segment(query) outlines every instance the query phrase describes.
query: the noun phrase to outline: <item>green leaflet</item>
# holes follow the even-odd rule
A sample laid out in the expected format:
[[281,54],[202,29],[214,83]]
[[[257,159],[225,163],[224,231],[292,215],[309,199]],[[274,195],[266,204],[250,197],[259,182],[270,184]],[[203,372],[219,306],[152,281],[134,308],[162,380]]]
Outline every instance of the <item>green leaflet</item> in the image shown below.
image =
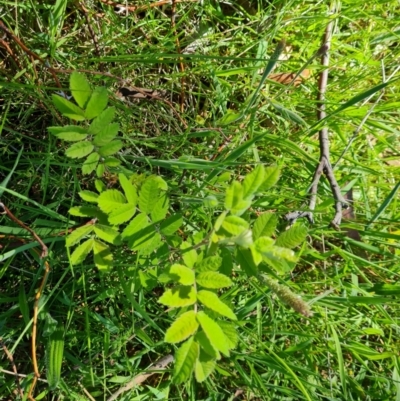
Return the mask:
[[307,228],[302,225],[293,225],[290,229],[285,231],[281,234],[280,234],[276,240],[275,245],[282,247],[290,248],[291,249],[301,244],[305,239],[307,235]]
[[86,109],[84,114],[86,119],[90,120],[100,115],[107,105],[108,101],[108,96],[107,89],[103,87],[96,87],[93,92],[87,104]]
[[93,141],[93,145],[101,147],[107,145],[117,136],[119,129],[119,124],[117,123],[107,124],[94,138]]
[[119,177],[119,181],[122,188],[126,197],[127,201],[135,207],[137,203],[137,192],[135,187],[128,179],[125,175],[121,173],[118,177]]
[[94,240],[95,239],[91,238],[89,239],[78,246],[71,255],[71,261],[73,265],[76,265],[82,263],[86,258],[89,253],[92,249],[93,248]]
[[125,196],[119,191],[115,189],[111,189],[101,193],[98,197],[98,205],[103,212],[109,214],[113,212],[121,206],[127,203]]
[[103,112],[95,118],[90,125],[88,131],[89,134],[94,135],[98,134],[104,127],[111,123],[115,116],[115,107],[111,107],[106,109]]
[[198,263],[196,265],[196,272],[201,273],[199,272],[213,271],[217,271],[220,267],[222,262],[222,258],[217,255],[213,255],[215,256],[210,256],[205,258]]
[[173,380],[176,383],[181,383],[185,381],[189,378],[192,373],[195,366],[196,359],[198,358],[199,352],[199,345],[195,340],[194,342],[194,337],[190,337],[178,350],[175,355],[175,362]]
[[66,149],[65,153],[68,157],[73,158],[82,158],[86,156],[92,152],[94,148],[93,144],[91,142],[85,141],[81,141],[83,142],[78,142]]
[[62,115],[76,121],[82,121],[85,119],[83,110],[65,98],[61,96],[53,94],[52,97],[53,104]]
[[109,246],[98,240],[94,240],[93,248],[94,258],[94,262],[96,266],[99,270],[101,272],[105,272],[109,271],[112,266],[113,260],[113,256],[109,248]]
[[97,236],[101,239],[111,244],[115,245],[119,245],[122,243],[121,238],[119,232],[108,226],[99,224],[95,224],[94,226],[94,230]]
[[278,182],[280,175],[280,168],[277,166],[270,166],[265,169],[265,171],[264,180],[259,189],[260,193],[262,191],[266,191],[272,187]]
[[195,371],[195,375],[196,379],[198,382],[202,382],[207,379],[207,378],[214,370],[216,366],[216,361],[206,353],[202,350],[200,348],[200,354],[197,360],[196,359]]
[[86,105],[92,93],[89,83],[83,74],[75,71],[70,75],[70,86],[71,92],[73,97],[77,103],[81,108],[85,108]]
[[228,318],[233,320],[237,320],[237,318],[233,311],[226,304],[222,302],[216,294],[210,291],[202,290],[197,292],[197,298],[203,305],[216,312]]
[[213,347],[225,355],[229,357],[229,349],[227,340],[220,326],[204,312],[200,311],[197,315],[197,319],[206,335]]
[[173,323],[167,331],[165,337],[165,341],[171,343],[177,343],[186,340],[190,336],[194,334],[197,330],[199,325],[196,319],[196,313],[193,311],[188,311],[179,316],[177,320]]
[[175,264],[173,265],[172,265],[169,271],[169,275],[170,275],[172,279],[178,282],[183,285],[193,285],[195,281],[195,275],[193,270],[183,265]]
[[167,289],[164,293],[160,298],[158,302],[165,305],[169,307],[182,307],[192,305],[196,302],[196,292],[192,286],[179,286],[172,289]]
[[152,210],[157,202],[159,197],[159,186],[158,181],[151,177],[146,179],[142,186],[140,190],[139,199],[139,208],[143,213],[150,214]]
[[260,236],[270,237],[274,233],[278,220],[277,216],[275,214],[271,213],[262,213],[257,219],[254,224],[253,229],[253,236],[256,241]]
[[92,225],[85,225],[81,227],[80,227],[73,231],[69,234],[66,240],[66,246],[69,247],[74,245],[79,242],[82,238],[89,234],[94,230],[94,226]]
[[87,175],[93,172],[96,168],[100,158],[100,155],[96,152],[94,152],[89,155],[85,161],[82,166],[82,173],[86,175]]
[[236,236],[241,234],[241,233],[249,228],[249,223],[245,220],[237,216],[227,216],[222,223],[222,228],[230,234]]
[[255,193],[256,193],[263,182],[265,173],[264,172],[264,168],[260,163],[251,173],[247,174],[243,182],[243,198],[246,199],[252,199]]
[[218,289],[231,286],[233,284],[230,278],[223,274],[213,271],[207,271],[201,272],[196,276],[196,283],[206,288]]

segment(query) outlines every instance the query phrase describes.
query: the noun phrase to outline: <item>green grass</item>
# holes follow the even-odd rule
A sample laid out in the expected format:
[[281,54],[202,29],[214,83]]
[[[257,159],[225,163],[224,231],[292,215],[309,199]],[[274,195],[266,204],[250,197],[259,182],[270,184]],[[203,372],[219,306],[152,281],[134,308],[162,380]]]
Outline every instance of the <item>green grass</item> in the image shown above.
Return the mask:
[[[199,38],[195,53],[178,55],[169,6],[126,16],[114,14],[113,8],[98,1],[84,2],[100,53],[96,51],[84,12],[72,0],[58,10],[52,2],[1,2],[1,20],[30,49],[55,68],[109,73],[136,86],[158,90],[187,123],[186,127],[166,103],[154,99],[123,103],[114,95],[122,82],[102,74],[85,74],[93,84],[107,86],[126,147],[118,154],[123,167],[139,174],[160,174],[170,185],[171,210],[183,212],[185,223],[181,236],[209,232],[216,219],[200,201],[210,193],[221,199],[230,178],[242,177],[258,163],[279,165],[283,170],[279,184],[252,204],[257,211],[274,211],[281,216],[302,206],[318,157],[316,106],[319,60],[311,61],[312,76],[297,87],[288,87],[268,79],[258,91],[259,81],[279,41],[286,39],[285,58],[277,62],[274,72],[298,72],[321,46],[321,38],[328,21],[329,3],[298,1],[247,1],[224,3],[207,1],[177,3],[176,29],[182,50]],[[357,219],[341,226],[359,229],[364,242],[360,244],[327,227],[333,215],[333,201],[326,180],[320,184],[315,224],[309,227],[307,242],[298,250],[302,258],[292,272],[279,278],[311,304],[315,315],[308,320],[288,308],[257,280],[249,278],[235,265],[232,286],[225,295],[239,318],[240,343],[229,358],[222,358],[216,371],[203,383],[172,384],[169,370],[122,394],[117,400],[156,399],[233,400],[236,391],[243,390],[243,399],[282,400],[400,400],[399,319],[398,285],[400,267],[398,194],[393,190],[399,182],[399,105],[398,101],[399,13],[397,1],[339,2],[332,45],[327,104],[332,160],[334,164],[372,106],[373,111],[334,171],[341,187],[352,184]],[[94,177],[81,175],[80,163],[64,156],[65,144],[49,134],[46,127],[68,123],[54,108],[50,95],[60,90],[47,68],[29,58],[15,42],[5,37],[13,56],[1,45],[1,88],[0,181],[9,174],[22,147],[23,152],[1,200],[17,217],[47,241],[51,271],[43,294],[38,324],[38,361],[43,380],[45,375],[46,314],[66,325],[61,386],[50,392],[45,382],[38,382],[35,399],[62,400],[105,400],[162,356],[176,351],[162,340],[176,314],[157,302],[164,288],[157,278],[159,266],[121,248],[111,274],[101,276],[91,261],[75,267],[70,264],[63,237],[51,234],[68,229],[68,210],[81,202],[78,191],[94,189]],[[32,377],[30,338],[34,297],[43,274],[36,252],[9,236],[25,236],[28,245],[32,239],[4,215],[0,219],[0,269],[0,336],[13,357],[19,374],[29,375],[20,382],[26,396]],[[0,359],[0,396],[9,399],[17,388],[9,360],[3,352]],[[256,92],[256,106],[239,121],[225,124],[228,113],[238,113]],[[358,96],[392,78],[392,82],[381,91],[354,103]],[[59,73],[57,78],[68,92],[69,74]],[[259,138],[240,155],[234,153],[246,141]],[[183,112],[179,112],[182,85],[185,93]],[[367,252],[368,260],[360,256],[360,248]],[[115,187],[111,170],[108,186]],[[178,68],[181,56],[185,69]]]

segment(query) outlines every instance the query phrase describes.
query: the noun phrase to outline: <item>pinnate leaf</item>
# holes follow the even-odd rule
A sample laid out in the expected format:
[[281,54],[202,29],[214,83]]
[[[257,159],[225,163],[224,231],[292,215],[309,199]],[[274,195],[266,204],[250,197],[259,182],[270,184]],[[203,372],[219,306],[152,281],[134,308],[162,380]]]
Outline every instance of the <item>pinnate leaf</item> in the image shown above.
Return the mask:
[[91,95],[92,91],[90,87],[89,83],[85,77],[85,76],[78,72],[74,71],[70,77],[70,87],[72,95],[75,100],[80,107],[84,108]]
[[85,118],[90,120],[100,115],[107,105],[108,101],[108,96],[107,89],[103,87],[96,87],[92,93],[90,98],[87,104],[85,112]]
[[262,236],[269,237],[274,233],[278,220],[276,214],[272,213],[262,213],[257,219],[254,224],[253,229],[253,235],[255,240]]
[[169,307],[182,307],[192,305],[196,302],[196,293],[193,286],[179,286],[172,289],[167,289],[164,293],[160,298],[158,302]]
[[194,334],[197,330],[199,325],[196,319],[196,313],[193,311],[188,311],[179,316],[177,320],[173,323],[167,331],[165,337],[165,341],[169,343],[177,343],[186,340],[190,336]]
[[99,270],[99,271],[104,273],[105,272],[109,271],[112,266],[113,260],[113,256],[109,248],[109,246],[98,240],[94,240],[94,245],[93,249],[94,255],[94,261],[96,266]]
[[196,341],[198,342],[202,350],[207,353],[210,357],[216,360],[220,360],[221,356],[218,350],[213,346],[204,332],[205,331],[198,331],[195,336]]
[[120,245],[121,243],[120,233],[112,228],[108,226],[99,224],[95,224],[94,226],[94,230],[97,236],[103,240],[114,245]]
[[[216,294],[210,291],[202,290],[197,292],[197,298],[203,305],[212,310],[228,318],[234,320],[238,320],[232,309],[227,306],[224,302],[222,302]],[[219,351],[223,352],[222,350]]]
[[81,121],[85,120],[84,111],[73,103],[61,96],[53,94],[52,97],[53,104],[62,115],[76,121]]
[[216,366],[216,361],[200,349],[200,354],[198,359],[196,360],[195,371],[195,375],[197,382],[202,382],[207,379],[207,378],[214,370]]
[[95,118],[90,125],[88,131],[89,134],[94,135],[98,134],[105,126],[109,125],[114,118],[115,114],[115,107],[110,107],[101,112],[102,113]]
[[86,225],[81,227],[80,227],[73,231],[69,234],[66,240],[66,246],[69,247],[74,245],[79,242],[82,238],[89,234],[93,231],[93,225]]
[[169,205],[169,199],[166,193],[162,193],[159,197],[151,212],[151,218],[153,222],[157,222],[163,220],[166,216],[168,211]]
[[253,171],[246,176],[243,182],[243,198],[246,199],[252,199],[254,195],[258,190],[264,180],[264,168],[260,163]]
[[129,203],[125,204],[123,204],[109,214],[108,220],[110,224],[115,225],[123,224],[124,223],[128,221],[133,217],[136,212],[136,210],[135,206]]
[[269,189],[275,185],[278,181],[280,177],[280,168],[277,166],[270,166],[265,169],[265,171],[264,180],[259,189],[259,191],[265,191]]
[[222,263],[222,259],[221,257],[217,255],[213,255],[205,258],[203,260],[196,264],[196,271],[198,272],[217,271],[220,267]]
[[235,327],[235,324],[227,321],[219,321],[218,323],[219,325],[222,329],[228,341],[229,347],[229,349],[235,349],[239,341],[239,336]]
[[233,235],[240,235],[241,233],[249,228],[249,223],[245,220],[237,216],[230,216],[226,217],[222,224],[222,228],[230,234]]
[[103,157],[111,156],[112,155],[118,152],[123,146],[124,145],[122,141],[120,140],[114,140],[103,146],[98,149],[98,153]]
[[121,206],[127,203],[125,198],[123,194],[119,191],[115,189],[111,189],[101,193],[98,198],[98,204],[101,210],[106,213],[110,214]]
[[131,182],[123,173],[119,174],[119,180],[120,184],[123,189],[125,195],[128,202],[136,206],[137,200],[137,192],[135,187]]
[[142,186],[140,190],[139,199],[139,208],[143,213],[150,214],[152,210],[157,202],[159,198],[159,190],[158,183],[153,177],[149,177],[151,178],[146,179]]
[[89,239],[78,246],[71,255],[71,262],[74,266],[75,265],[82,263],[86,258],[89,253],[92,249],[93,248],[94,240],[93,238],[89,238]]
[[60,127],[49,127],[47,128],[50,133],[58,138],[62,140],[74,142],[72,141],[80,141],[85,140],[88,134],[86,129],[82,127],[74,125],[66,125],[68,126]]
[[220,326],[204,312],[201,311],[197,313],[197,319],[199,323],[213,347],[215,348],[223,354],[229,357],[229,348],[227,340]]
[[199,345],[195,340],[194,342],[194,337],[190,337],[177,351],[175,355],[175,363],[174,370],[173,381],[178,384],[187,381],[191,375],[195,366],[196,360],[199,354]]
[[289,248],[293,248],[303,243],[307,235],[307,228],[302,225],[294,225],[289,229],[280,234],[275,243],[278,246]]
[[99,195],[96,193],[88,190],[84,190],[79,192],[79,196],[84,200],[88,202],[95,203],[97,203]]
[[109,144],[117,135],[119,130],[119,124],[117,123],[112,123],[107,125],[95,136],[93,140],[93,144],[96,146],[102,147]]
[[160,228],[161,233],[165,235],[171,235],[173,234],[182,226],[183,222],[182,214],[178,213],[169,217],[161,223]]
[[193,247],[192,246],[191,244],[187,242],[183,242],[180,247],[182,251],[182,257],[184,261],[186,266],[193,268],[196,262],[198,257],[197,253],[195,249],[189,249]]
[[205,271],[207,272],[203,272],[199,273],[196,277],[196,283],[206,288],[217,289],[231,286],[232,282],[230,278],[223,274],[217,272],[209,271]]
[[236,205],[243,200],[243,188],[239,182],[235,181],[234,181],[228,189],[226,190],[225,205],[226,210],[230,210]]
[[94,171],[97,166],[100,156],[97,152],[94,152],[90,154],[85,161],[82,166],[82,173],[86,175],[91,173]]
[[183,285],[190,285],[194,284],[195,280],[195,274],[193,270],[183,265],[177,264],[173,264],[175,265],[172,265],[169,271],[169,275],[173,278],[172,279],[178,282]]
[[93,144],[91,142],[87,141],[81,141],[83,142],[78,142],[66,149],[65,153],[67,157],[74,158],[82,158],[86,156],[92,152],[94,148]]

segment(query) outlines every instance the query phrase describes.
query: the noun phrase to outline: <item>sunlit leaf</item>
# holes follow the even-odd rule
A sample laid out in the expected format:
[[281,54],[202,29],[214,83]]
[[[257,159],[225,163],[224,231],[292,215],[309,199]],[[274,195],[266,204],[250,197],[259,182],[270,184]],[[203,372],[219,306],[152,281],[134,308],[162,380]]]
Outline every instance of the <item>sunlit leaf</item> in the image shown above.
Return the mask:
[[274,234],[275,229],[278,221],[277,215],[273,213],[262,213],[257,219],[254,224],[253,229],[253,236],[255,240],[262,236],[268,237]]
[[160,298],[158,302],[169,307],[182,307],[192,305],[196,302],[196,293],[193,286],[179,286],[172,289],[167,289],[164,293]]
[[53,94],[52,96],[52,100],[54,105],[62,115],[76,121],[81,121],[85,120],[84,111],[73,103],[61,96]]
[[242,184],[243,188],[243,198],[246,199],[252,199],[253,195],[257,192],[264,180],[264,169],[263,165],[259,164],[253,171],[246,176]]
[[85,161],[82,166],[82,173],[86,175],[91,173],[96,169],[100,156],[97,152],[94,152],[90,154]]
[[67,157],[74,158],[82,158],[86,156],[92,152],[94,148],[93,144],[91,142],[85,141],[81,141],[83,142],[78,142],[66,149],[65,153]]
[[88,81],[84,75],[78,72],[74,71],[70,76],[70,86],[71,92],[73,97],[77,103],[81,108],[85,108],[86,104],[90,97],[92,92],[91,88]]
[[213,271],[207,271],[201,272],[196,276],[196,283],[206,288],[217,289],[231,286],[233,284],[230,278],[223,274]]
[[108,226],[99,224],[95,224],[94,226],[94,230],[97,236],[103,240],[114,245],[119,245],[121,244],[121,240],[119,232]]
[[90,120],[100,115],[107,105],[108,101],[108,96],[107,89],[103,87],[96,87],[92,93],[90,98],[87,104],[85,112],[85,118]]
[[175,363],[174,370],[173,381],[178,384],[187,381],[191,375],[194,369],[196,361],[198,357],[199,353],[199,346],[192,336],[176,351],[175,357]]
[[179,316],[177,319],[170,327],[166,332],[164,341],[171,343],[177,343],[186,340],[190,336],[194,334],[197,330],[199,325],[196,319],[196,313],[193,311],[188,311]]
[[79,227],[73,231],[69,234],[66,240],[66,246],[69,247],[74,245],[77,243],[84,237],[92,232],[94,228],[93,225],[89,224],[90,225],[86,225]]
[[89,253],[92,249],[93,248],[94,240],[93,238],[89,238],[89,239],[78,246],[71,255],[71,262],[74,266],[75,265],[82,263],[86,258]]
[[103,111],[93,120],[88,129],[88,133],[92,135],[96,135],[97,134],[105,127],[109,125],[114,118],[115,116],[115,107],[109,107]]
[[195,274],[193,270],[183,265],[178,264],[174,264],[170,267],[169,272],[169,274],[173,280],[174,280],[178,282],[183,285],[190,285],[194,284],[195,280]]
[[94,240],[93,253],[94,251],[94,261],[96,266],[99,270],[101,272],[107,272],[111,269],[113,261],[113,256],[110,250],[109,246],[98,240]]
[[[234,320],[238,320],[232,309],[219,299],[219,297],[215,293],[206,290],[202,290],[197,292],[197,298],[203,305],[212,310],[228,318]],[[219,351],[223,352],[222,350]],[[204,332],[205,331],[203,327]]]

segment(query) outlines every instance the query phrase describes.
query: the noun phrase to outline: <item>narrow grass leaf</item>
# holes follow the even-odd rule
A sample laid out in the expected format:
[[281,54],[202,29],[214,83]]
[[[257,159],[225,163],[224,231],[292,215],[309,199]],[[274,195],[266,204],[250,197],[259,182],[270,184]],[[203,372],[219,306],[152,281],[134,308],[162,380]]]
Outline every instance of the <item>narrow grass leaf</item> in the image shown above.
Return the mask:
[[230,278],[223,274],[213,271],[206,271],[204,272],[200,272],[196,277],[196,283],[206,288],[214,289],[218,289],[226,287],[232,286],[233,284]]
[[399,181],[392,190],[379,207],[376,212],[373,216],[368,224],[367,223],[366,229],[367,229],[383,214],[386,209],[395,198],[396,200],[396,194],[400,187],[400,181]]
[[194,369],[196,361],[198,357],[199,353],[199,345],[195,340],[194,342],[194,337],[190,337],[177,351],[175,355],[175,363],[174,370],[173,381],[178,384],[187,381],[190,377]]
[[15,170],[18,165],[20,158],[23,152],[23,147],[21,147],[20,151],[19,151],[14,163],[13,167],[2,182],[1,181],[0,188],[0,196],[3,194],[4,190],[7,186]]
[[347,396],[347,382],[346,378],[345,367],[342,350],[339,338],[335,329],[332,324],[330,327],[332,334],[333,339],[335,346],[337,357],[338,362],[339,374],[343,392],[343,395],[346,400]]
[[48,383],[50,390],[56,389],[61,379],[61,371],[64,349],[64,327],[59,324],[52,334],[50,334],[49,340],[46,349],[46,362],[47,370],[46,374]]
[[238,320],[231,308],[221,301],[219,297],[213,292],[205,290],[200,290],[197,294],[197,298],[203,305],[212,310],[220,314],[221,315],[233,320]]
[[220,326],[204,312],[200,311],[197,315],[197,319],[206,335],[213,347],[219,351],[226,356],[229,357],[229,348],[228,343],[224,334]]
[[194,334],[197,330],[199,325],[196,319],[196,313],[193,311],[188,311],[179,316],[177,319],[170,327],[166,332],[164,340],[169,343],[177,343],[186,340],[190,336]]

